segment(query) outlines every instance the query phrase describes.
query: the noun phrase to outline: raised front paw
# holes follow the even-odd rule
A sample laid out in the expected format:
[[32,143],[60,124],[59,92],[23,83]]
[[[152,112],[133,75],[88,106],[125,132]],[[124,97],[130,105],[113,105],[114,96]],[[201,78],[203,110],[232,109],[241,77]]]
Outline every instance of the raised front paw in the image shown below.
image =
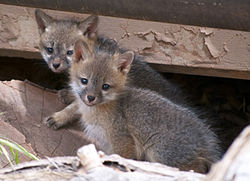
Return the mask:
[[61,120],[57,118],[56,113],[50,116],[45,118],[44,121],[46,125],[47,126],[54,129],[55,130],[56,130],[64,125],[64,121]]

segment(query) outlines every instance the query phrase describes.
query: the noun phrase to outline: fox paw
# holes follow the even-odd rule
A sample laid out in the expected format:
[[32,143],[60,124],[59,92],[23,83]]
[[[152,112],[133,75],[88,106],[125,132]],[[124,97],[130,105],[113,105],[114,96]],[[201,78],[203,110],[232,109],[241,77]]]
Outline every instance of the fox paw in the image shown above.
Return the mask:
[[56,130],[63,126],[64,124],[63,125],[60,121],[56,120],[54,116],[52,116],[54,115],[50,116],[44,119],[44,121],[47,127],[54,128],[52,129]]

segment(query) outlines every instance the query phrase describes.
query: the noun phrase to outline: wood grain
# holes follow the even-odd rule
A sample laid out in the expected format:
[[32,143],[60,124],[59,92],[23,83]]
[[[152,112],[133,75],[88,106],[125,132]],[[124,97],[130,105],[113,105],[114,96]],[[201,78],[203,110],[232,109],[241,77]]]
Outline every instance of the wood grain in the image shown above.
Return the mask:
[[41,8],[50,9],[73,12],[95,14],[109,16],[155,21],[189,25],[204,26],[216,28],[221,28],[250,31],[250,0],[215,0],[211,1],[191,0],[123,0],[71,0],[70,2],[67,0],[54,1],[48,0],[17,0],[19,1],[11,0],[1,0],[1,2],[6,4],[24,6]]

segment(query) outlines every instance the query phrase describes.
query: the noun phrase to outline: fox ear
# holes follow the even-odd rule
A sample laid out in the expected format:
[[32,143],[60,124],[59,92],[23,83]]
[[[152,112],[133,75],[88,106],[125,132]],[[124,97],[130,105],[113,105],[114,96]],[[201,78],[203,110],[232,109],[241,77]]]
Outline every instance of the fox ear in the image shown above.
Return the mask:
[[124,53],[119,55],[117,59],[114,61],[116,61],[116,65],[119,71],[120,71],[124,74],[127,74],[129,71],[134,58],[134,52],[132,51],[128,51]]
[[38,25],[39,31],[40,34],[44,33],[45,29],[54,21],[53,18],[48,15],[42,11],[38,9],[36,9],[35,14],[36,20]]
[[74,57],[73,61],[77,62],[86,60],[89,56],[88,48],[83,44],[85,43],[81,40],[79,40],[75,43],[74,50]]
[[93,38],[97,37],[97,25],[98,27],[99,20],[98,16],[94,15],[93,15],[91,16],[90,16],[79,24],[79,29],[82,31],[83,35],[88,37],[89,38]]

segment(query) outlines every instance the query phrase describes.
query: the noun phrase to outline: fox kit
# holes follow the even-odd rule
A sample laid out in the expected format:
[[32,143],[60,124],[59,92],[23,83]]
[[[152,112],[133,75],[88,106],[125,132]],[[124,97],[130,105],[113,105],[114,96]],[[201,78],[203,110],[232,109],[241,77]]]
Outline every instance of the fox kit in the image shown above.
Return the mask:
[[97,22],[99,17],[95,16],[90,16],[85,20],[81,22],[77,22],[72,20],[56,20],[51,17],[40,10],[36,10],[35,15],[38,26],[40,37],[40,41],[39,46],[41,54],[43,58],[46,62],[51,70],[56,73],[60,73],[67,70],[71,66],[71,62],[73,53],[73,48],[75,43],[77,39],[82,39],[90,45],[95,41],[91,38],[95,38],[92,34],[96,29]]
[[[78,22],[71,20],[57,20],[51,17],[40,10],[36,10],[35,14],[40,36],[40,50],[43,57],[52,71],[59,73],[68,70],[71,66],[71,60],[74,53],[73,46],[76,40],[80,39],[86,44],[85,48],[90,52],[97,48],[107,52],[112,52],[116,51],[123,52],[126,50],[121,49],[114,40],[109,39],[102,36],[98,36],[97,32],[98,22],[98,17],[93,15],[82,21]],[[143,62],[142,57],[136,56],[131,66],[131,70],[129,74],[131,84],[139,88],[146,88],[155,91],[176,103],[185,104],[185,99],[179,88],[169,81],[164,79],[160,74],[153,70],[150,66]],[[55,130],[71,121],[75,114],[73,113],[77,110],[77,106],[74,102],[63,110],[52,115],[45,120],[48,126],[52,126]],[[70,100],[64,100],[64,93],[68,91],[61,91],[64,102],[68,103],[72,102],[74,98],[69,98],[72,96],[67,96]]]
[[[70,73],[71,82],[71,86],[79,106],[79,111],[82,115],[83,123],[87,129],[86,133],[93,139],[98,139],[97,144],[101,145],[102,149],[108,153],[116,153],[128,158],[158,162],[171,166],[177,167],[183,170],[192,170],[203,173],[207,172],[211,164],[217,160],[220,154],[218,150],[217,139],[211,130],[190,110],[174,103],[155,92],[148,90],[130,86],[130,79],[128,76],[134,56],[134,52],[130,51],[122,53],[109,54],[98,49],[92,54],[85,50],[85,45],[82,41],[78,41],[75,46],[75,54]],[[103,148],[101,143],[105,143]]]

